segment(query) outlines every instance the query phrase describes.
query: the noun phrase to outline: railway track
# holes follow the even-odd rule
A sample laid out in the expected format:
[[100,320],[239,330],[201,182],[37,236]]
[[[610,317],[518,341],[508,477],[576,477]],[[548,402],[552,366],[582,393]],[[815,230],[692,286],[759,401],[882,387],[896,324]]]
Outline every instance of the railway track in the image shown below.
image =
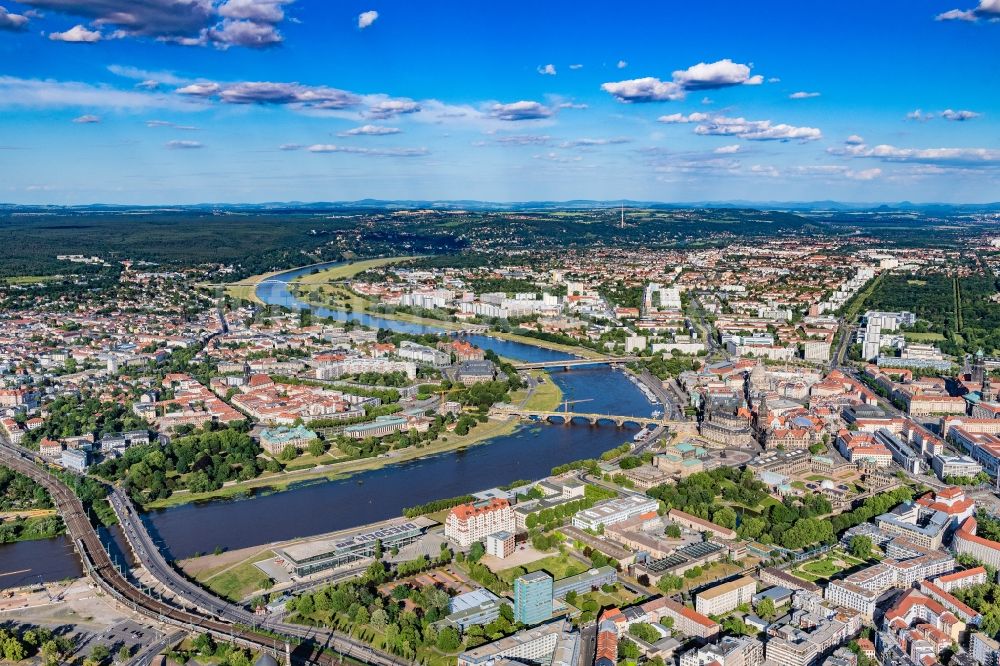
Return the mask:
[[[153,619],[193,632],[208,632],[219,638],[259,651],[266,651],[286,662],[329,665],[345,663],[343,658],[308,644],[293,645],[290,639],[280,634],[272,635],[250,630],[238,625],[208,615],[181,609],[149,596],[132,585],[114,565],[89,519],[81,501],[62,481],[35,463],[31,453],[0,443],[0,462],[36,481],[48,491],[61,516],[83,562],[85,572],[98,586],[122,605]],[[353,660],[371,663],[382,663],[379,659],[364,659],[362,655],[349,655]]]

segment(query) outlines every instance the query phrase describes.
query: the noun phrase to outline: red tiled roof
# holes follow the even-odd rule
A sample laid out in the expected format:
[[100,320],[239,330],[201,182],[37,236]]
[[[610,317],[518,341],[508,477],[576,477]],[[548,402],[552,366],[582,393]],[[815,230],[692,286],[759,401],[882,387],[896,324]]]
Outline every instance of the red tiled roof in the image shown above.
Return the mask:
[[947,603],[969,617],[974,617],[979,615],[979,613],[949,593],[929,581],[921,581],[921,587],[926,587],[929,591],[943,599]]
[[980,575],[986,573],[986,568],[981,566],[970,569],[940,576],[935,580],[939,582],[951,582],[961,580],[965,578]]
[[456,516],[458,519],[465,520],[476,515],[502,509],[510,506],[509,500],[501,498],[493,498],[486,504],[482,505],[478,505],[472,503],[464,504],[452,508],[451,514]]

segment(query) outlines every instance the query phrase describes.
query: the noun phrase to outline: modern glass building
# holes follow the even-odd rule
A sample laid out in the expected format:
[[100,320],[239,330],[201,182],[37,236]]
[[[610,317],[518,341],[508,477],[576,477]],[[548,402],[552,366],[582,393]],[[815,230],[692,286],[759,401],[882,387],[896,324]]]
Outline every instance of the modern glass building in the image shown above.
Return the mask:
[[522,575],[514,580],[514,610],[515,620],[527,625],[535,625],[549,620],[552,614],[553,596],[553,580],[550,575],[542,571]]

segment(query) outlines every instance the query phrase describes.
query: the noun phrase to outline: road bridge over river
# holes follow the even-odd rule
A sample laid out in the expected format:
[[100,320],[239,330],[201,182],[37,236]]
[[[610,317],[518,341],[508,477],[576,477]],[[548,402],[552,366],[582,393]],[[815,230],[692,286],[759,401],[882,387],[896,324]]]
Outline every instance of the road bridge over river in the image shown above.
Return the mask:
[[543,369],[556,369],[560,368],[567,369],[575,367],[594,365],[606,365],[604,364],[617,365],[637,361],[640,357],[632,356],[600,356],[602,357],[584,358],[577,358],[561,360],[518,363],[513,365],[516,370]]
[[696,428],[696,422],[658,417],[565,411],[551,411],[526,409],[513,405],[503,405],[492,408],[490,413],[497,416],[513,416],[524,419],[543,421],[553,421],[557,418],[567,425],[576,420],[582,420],[587,422],[591,425],[598,425],[602,423],[613,424],[618,427],[622,427],[630,423],[643,427],[658,426],[669,428],[675,431],[682,430],[688,430]]

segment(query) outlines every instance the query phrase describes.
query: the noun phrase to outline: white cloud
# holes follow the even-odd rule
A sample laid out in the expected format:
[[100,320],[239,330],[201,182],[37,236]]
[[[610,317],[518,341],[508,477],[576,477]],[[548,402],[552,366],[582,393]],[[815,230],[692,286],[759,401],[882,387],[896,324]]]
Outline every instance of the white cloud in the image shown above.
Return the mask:
[[155,71],[147,70],[131,66],[127,66],[112,64],[107,67],[108,71],[116,75],[121,77],[140,81],[139,87],[150,88],[154,88],[161,84],[177,86],[182,86],[191,83],[191,79],[180,77],[169,71]]
[[301,144],[287,143],[279,145],[279,150],[284,151],[296,151],[306,147]]
[[699,112],[695,112],[686,116],[680,113],[676,113],[660,116],[657,120],[662,123],[671,124],[701,122],[708,120],[712,117],[711,114]]
[[110,26],[115,37],[148,37],[161,41],[190,46],[214,45],[220,48],[239,46],[261,48],[280,43],[283,39],[276,25],[286,18],[282,7],[293,0],[22,0],[27,4],[91,20],[93,26]]
[[941,13],[934,18],[938,21],[957,21],[974,22],[980,19],[991,20],[995,21],[1000,19],[1000,0],[980,0],[979,4],[976,8],[967,10],[954,9]]
[[353,128],[344,132],[340,133],[340,136],[357,136],[361,135],[372,136],[379,136],[396,134],[401,133],[401,129],[394,127],[380,126],[371,124],[367,124],[362,126]]
[[379,17],[379,13],[374,10],[370,10],[361,13],[358,17],[357,22],[359,29],[364,29],[372,25]]
[[962,21],[973,22],[977,20],[977,16],[973,10],[966,10],[952,9],[937,15],[934,20],[941,21],[951,21],[955,20]]
[[827,178],[838,177],[862,181],[869,181],[880,177],[883,171],[879,168],[873,168],[861,170],[855,170],[843,165],[799,165],[786,168],[786,174],[792,176]]
[[623,69],[627,67],[628,66],[628,62],[624,60],[619,60],[617,63],[616,67],[619,69]]
[[673,81],[686,90],[709,89],[738,85],[759,85],[764,81],[761,75],[750,76],[750,67],[744,64],[735,63],[729,58],[710,63],[701,62],[684,70],[673,71]]
[[849,145],[857,145],[865,143],[864,138],[856,134],[852,134],[845,139],[845,143]]
[[767,82],[770,83],[775,84],[773,83],[778,83],[782,80],[778,77],[771,77],[767,79]]
[[220,16],[231,19],[250,20],[271,23],[280,23],[285,17],[282,5],[292,0],[228,0],[219,7],[218,12]]
[[829,149],[830,153],[855,158],[878,159],[887,162],[909,162],[947,166],[949,165],[966,166],[995,167],[1000,166],[1000,150],[983,148],[902,148],[887,144],[872,146],[859,144],[840,149]]
[[176,90],[175,92],[182,95],[188,95],[198,97],[205,97],[217,94],[222,89],[219,84],[212,82],[203,82],[190,84]]
[[49,39],[55,41],[60,41],[70,43],[94,43],[102,40],[102,34],[98,31],[93,31],[86,28],[82,25],[77,25],[72,28],[63,32],[53,32],[49,34]]
[[808,141],[820,139],[823,135],[819,129],[810,127],[798,127],[782,123],[774,124],[769,120],[751,121],[741,117],[733,118],[722,116],[713,116],[712,118],[696,126],[694,130],[696,134],[707,135],[733,136],[747,140],[760,141],[768,141],[772,140],[783,141],[793,140]]
[[169,149],[179,149],[183,150],[192,149],[199,149],[204,146],[201,142],[189,140],[174,140],[166,142],[165,147]]
[[170,121],[158,120],[155,119],[151,120],[146,120],[145,125],[149,128],[165,128],[188,131],[195,131],[200,129],[194,126],[182,125]]
[[939,117],[945,120],[961,122],[977,118],[982,114],[968,110],[959,110],[947,109],[937,114],[930,112],[925,113],[920,108],[906,114],[906,119],[916,121],[925,122],[934,118]]
[[550,141],[551,137],[547,135],[511,135],[497,138],[495,142],[501,145],[512,146],[541,145],[545,145]]
[[[271,23],[247,20],[235,20],[226,18],[222,21],[221,25],[208,31],[205,36],[221,48],[227,48],[232,45],[254,48],[263,48],[280,43],[283,39],[275,26]],[[196,39],[188,43],[181,41],[182,45],[199,45],[202,39]]]
[[665,115],[658,118],[658,122],[669,124],[697,123],[694,132],[700,135],[732,136],[746,140],[763,141],[773,140],[782,141],[794,140],[807,141],[816,140],[822,137],[820,129],[809,127],[799,127],[786,124],[774,124],[769,120],[756,121],[698,112],[694,112],[686,116],[679,113]]
[[84,83],[34,79],[25,79],[0,75],[0,107],[54,108],[73,107],[82,107],[88,110],[95,109],[137,110],[144,109],[159,109],[196,110],[202,107],[192,101],[180,99],[170,95],[129,90],[120,90],[109,86]]
[[0,5],[0,30],[11,31],[20,31],[27,28],[29,20],[27,16],[10,12],[4,7]]
[[940,113],[941,118],[951,121],[956,121],[960,122],[977,118],[982,114],[968,110],[957,110],[947,109]]
[[86,114],[77,117],[73,119],[73,123],[84,124],[92,124],[101,122],[101,118],[98,116],[90,114]]
[[400,99],[387,99],[379,101],[369,106],[367,116],[378,119],[387,119],[399,115],[417,113],[422,109],[421,105],[413,100],[404,98]]
[[554,152],[549,152],[544,154],[539,154],[533,155],[533,159],[550,161],[560,163],[573,163],[582,161],[582,156],[564,156]]
[[779,170],[772,165],[752,165],[749,170],[750,175],[776,178],[781,175]]
[[428,155],[429,151],[425,148],[406,148],[376,149],[347,146],[343,146],[331,144],[313,144],[306,149],[313,153],[345,153],[375,156],[402,157],[416,157]]
[[577,70],[583,68],[583,64],[575,63],[569,65],[569,69],[573,70]]
[[555,76],[558,73],[554,65],[550,63],[543,66],[538,66],[537,70],[539,74]]
[[584,110],[589,108],[589,105],[583,103],[567,102],[558,103],[556,108],[563,109]]
[[750,76],[750,66],[734,62],[730,59],[725,59],[710,63],[699,63],[684,70],[677,70],[673,72],[671,81],[663,81],[655,77],[647,77],[617,82],[606,82],[601,88],[623,103],[673,101],[684,99],[688,91],[714,89],[738,85],[760,85],[764,78],[760,75]]
[[878,178],[882,175],[882,170],[879,168],[873,168],[859,171],[847,171],[846,176],[852,179],[866,181]]
[[489,107],[489,114],[496,119],[507,121],[513,121],[532,120],[548,118],[553,115],[553,111],[549,108],[539,102],[523,100],[521,101],[505,104],[501,103],[496,103]]
[[741,146],[738,144],[733,144],[729,145],[723,146],[713,149],[713,153],[718,154],[732,154],[737,153],[741,151]]
[[175,92],[181,95],[204,98],[216,97],[222,102],[234,104],[270,104],[323,109],[341,109],[359,106],[362,99],[353,93],[338,89],[321,86],[307,86],[294,82],[290,83],[258,81],[223,84],[212,82],[198,82],[179,88]]
[[583,138],[568,140],[561,143],[559,147],[564,149],[573,148],[583,148],[625,144],[630,143],[632,139],[625,137],[599,138],[587,138]]
[[789,97],[791,99],[805,99],[812,98],[821,96],[819,92],[811,92],[800,91],[790,94]]
[[676,101],[684,98],[685,94],[683,89],[675,83],[662,81],[654,77],[645,77],[643,78],[614,82],[609,82],[602,84],[601,88],[622,102],[628,103],[635,102]]

